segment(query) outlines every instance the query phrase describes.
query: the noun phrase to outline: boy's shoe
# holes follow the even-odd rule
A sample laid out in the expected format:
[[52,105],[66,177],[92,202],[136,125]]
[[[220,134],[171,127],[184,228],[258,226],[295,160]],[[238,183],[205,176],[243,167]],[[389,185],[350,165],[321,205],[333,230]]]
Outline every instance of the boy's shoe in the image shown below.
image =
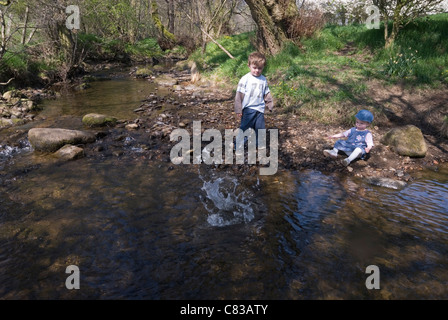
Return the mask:
[[342,160],[342,164],[345,166],[348,166],[350,164],[350,160],[349,162],[348,158]]
[[337,154],[332,151],[334,150],[325,150],[323,151],[324,155],[324,156],[333,158],[337,158]]

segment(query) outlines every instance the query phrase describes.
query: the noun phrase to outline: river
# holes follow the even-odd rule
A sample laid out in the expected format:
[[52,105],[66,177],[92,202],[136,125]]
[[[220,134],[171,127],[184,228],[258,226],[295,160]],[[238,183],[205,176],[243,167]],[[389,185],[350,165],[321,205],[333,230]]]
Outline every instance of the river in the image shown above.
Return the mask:
[[[361,179],[346,175],[326,175],[317,171],[279,171],[273,176],[238,177],[206,165],[191,165],[190,169],[141,157],[139,135],[129,132],[126,138],[130,145],[123,156],[87,157],[74,161],[55,163],[35,154],[26,139],[18,146],[1,145],[0,153],[0,299],[137,299],[160,300],[201,299],[269,299],[276,300],[343,299],[448,299],[448,168],[423,171],[403,189],[396,190],[374,186]],[[107,113],[123,118],[133,118],[141,100],[151,93],[168,94],[147,81],[118,76],[106,81],[95,81],[89,89],[44,102],[43,109],[36,120],[18,128],[47,127],[82,128],[81,116],[90,112]],[[68,266],[78,266],[80,289],[70,289],[66,286]],[[368,289],[369,266],[377,266],[379,289]],[[0,131],[1,135],[11,134],[11,129]]]

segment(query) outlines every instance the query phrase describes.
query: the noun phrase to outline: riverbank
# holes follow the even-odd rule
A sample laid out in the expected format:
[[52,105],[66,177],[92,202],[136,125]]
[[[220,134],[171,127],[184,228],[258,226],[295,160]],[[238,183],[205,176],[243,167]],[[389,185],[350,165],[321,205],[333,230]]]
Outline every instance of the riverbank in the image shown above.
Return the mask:
[[[266,128],[279,130],[279,169],[294,170],[312,169],[327,173],[340,173],[360,177],[380,177],[408,181],[412,180],[416,172],[426,169],[438,170],[439,166],[448,161],[448,142],[446,138],[441,137],[434,121],[435,114],[447,109],[444,105],[448,98],[447,92],[443,90],[428,91],[407,89],[400,85],[383,87],[378,83],[372,82],[369,87],[372,97],[379,103],[386,102],[390,111],[383,117],[377,120],[370,129],[373,135],[375,145],[369,158],[365,161],[361,160],[353,162],[347,168],[339,162],[346,157],[342,155],[336,160],[326,158],[323,154],[323,150],[333,147],[334,141],[326,138],[329,134],[339,133],[349,128],[336,124],[324,124],[303,120],[293,114],[282,114],[278,109],[272,113],[266,113]],[[163,112],[159,112],[166,118],[140,119],[140,123],[148,123],[146,127],[153,127],[156,121],[164,120],[169,126],[185,128],[191,132],[193,121],[201,121],[201,130],[212,129],[223,130],[238,128],[239,121],[233,112],[233,88],[224,88],[204,80],[192,84],[190,72],[171,69],[166,75],[176,80],[177,85],[173,86],[173,94],[184,101],[167,118]],[[409,124],[413,124],[421,129],[428,149],[425,157],[415,158],[398,155],[392,148],[381,143],[381,139],[390,129]],[[234,166],[235,171],[242,173],[256,172],[252,166]],[[169,150],[173,145],[165,135],[165,144]],[[154,77],[147,80],[154,82]]]
[[[305,120],[294,114],[283,114],[278,108],[272,113],[266,113],[266,129],[278,129],[279,137],[279,170],[315,170],[327,174],[333,173],[365,178],[371,177],[388,178],[404,181],[412,181],[416,173],[424,169],[438,170],[439,166],[447,162],[448,140],[439,136],[433,121],[434,115],[423,108],[429,104],[433,110],[443,111],[443,102],[448,100],[447,92],[413,92],[399,86],[384,88],[377,83],[369,87],[377,102],[388,101],[388,107],[394,111],[377,120],[369,129],[373,132],[375,146],[369,159],[356,161],[347,168],[340,163],[344,156],[336,160],[325,158],[322,151],[333,146],[334,140],[327,140],[327,135],[345,131],[346,127],[336,124],[324,124]],[[239,128],[239,121],[233,112],[233,88],[215,84],[206,80],[194,81],[190,68],[153,68],[151,75],[147,75],[138,81],[158,82],[159,89],[147,96],[134,110],[135,119],[121,119],[115,128],[94,129],[100,132],[100,142],[85,146],[85,155],[94,157],[107,155],[122,156],[126,147],[126,134],[132,132],[139,137],[139,141],[144,141],[143,149],[140,155],[150,160],[160,160],[169,168],[175,166],[171,163],[170,151],[177,142],[170,141],[169,136],[174,129],[184,128],[192,135],[193,121],[201,121],[201,130],[218,129],[223,135],[225,130]],[[380,140],[390,129],[404,124],[413,124],[422,129],[428,150],[424,158],[414,158],[399,156],[389,147],[382,144]],[[258,175],[259,165],[233,165],[218,165],[217,170],[229,170],[240,175]],[[2,145],[18,146],[26,137],[26,130],[16,130],[12,127],[8,131],[8,137],[1,141]],[[136,67],[129,67],[122,68],[124,75],[142,78],[136,75]],[[95,71],[107,69],[115,66],[97,66]],[[210,142],[203,142],[202,147],[206,146]]]

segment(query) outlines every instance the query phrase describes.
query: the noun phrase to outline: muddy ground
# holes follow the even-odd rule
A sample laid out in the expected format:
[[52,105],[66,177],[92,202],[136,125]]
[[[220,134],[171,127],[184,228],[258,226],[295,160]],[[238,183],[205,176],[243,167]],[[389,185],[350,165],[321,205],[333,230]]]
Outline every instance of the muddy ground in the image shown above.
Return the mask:
[[[414,172],[429,168],[435,170],[448,161],[448,140],[440,135],[440,131],[443,115],[447,113],[448,90],[410,90],[401,85],[383,87],[379,82],[372,81],[369,85],[369,94],[378,105],[384,106],[384,116],[369,128],[373,135],[375,145],[366,161],[360,160],[351,163],[349,167],[344,167],[340,161],[346,157],[341,154],[337,160],[325,158],[322,150],[332,148],[336,139],[328,140],[326,136],[344,131],[349,128],[336,125],[322,124],[300,120],[297,115],[283,114],[278,110],[265,115],[267,129],[279,129],[279,169],[295,170],[312,169],[327,173],[334,172],[362,177],[384,177],[407,181],[412,180]],[[164,143],[157,148],[157,158],[169,157],[169,151],[176,142],[170,142],[168,134],[173,128],[185,128],[192,134],[193,121],[201,121],[201,129],[219,129],[223,136],[225,129],[238,129],[240,121],[233,112],[233,93],[231,89],[215,88],[211,83],[200,83],[192,84],[188,72],[169,72],[170,76],[177,79],[179,84],[173,92],[173,106],[157,109],[158,102],[154,102],[155,97],[148,97],[141,107],[138,123],[140,127],[151,128],[152,137]],[[413,158],[401,156],[380,142],[381,138],[392,128],[412,123],[422,130],[428,149],[425,158]],[[257,166],[232,165],[233,170],[241,173],[254,172]],[[165,123],[167,130],[163,131],[157,124]],[[203,147],[210,142],[203,142]],[[228,168],[229,164],[220,166]]]

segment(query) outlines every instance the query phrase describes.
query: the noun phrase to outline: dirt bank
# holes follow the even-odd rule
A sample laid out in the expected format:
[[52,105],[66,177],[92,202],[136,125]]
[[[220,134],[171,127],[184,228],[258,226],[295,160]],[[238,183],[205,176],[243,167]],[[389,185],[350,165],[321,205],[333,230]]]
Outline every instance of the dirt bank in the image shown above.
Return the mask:
[[[369,84],[370,96],[380,105],[384,106],[384,117],[375,122],[374,126],[369,128],[373,134],[375,146],[371,152],[370,158],[353,162],[348,168],[339,163],[343,156],[336,160],[325,158],[322,151],[332,147],[335,141],[327,139],[328,134],[338,133],[348,129],[337,124],[331,125],[303,121],[294,115],[275,112],[266,114],[266,129],[279,129],[279,169],[289,169],[293,170],[312,169],[327,173],[335,172],[363,177],[385,177],[408,181],[413,179],[413,172],[429,168],[435,170],[448,160],[448,140],[440,136],[440,131],[442,115],[447,113],[448,90],[409,90],[400,85],[384,87],[374,81]],[[193,121],[201,121],[201,129],[219,129],[224,135],[224,130],[238,128],[239,121],[233,112],[233,94],[231,89],[217,88],[206,82],[191,84],[188,72],[176,72],[172,71],[168,74],[180,82],[172,94],[183,101],[170,109],[158,112],[169,119],[143,117],[138,121],[148,128],[154,127],[155,123],[160,120],[167,121],[170,126],[186,128],[191,133]],[[381,137],[392,128],[407,124],[414,124],[422,130],[428,149],[425,158],[412,158],[400,156],[388,147],[380,143]],[[169,155],[169,149],[174,145],[166,135],[163,139],[165,143],[160,149],[165,156]],[[248,168],[240,165],[238,171],[245,172]]]

